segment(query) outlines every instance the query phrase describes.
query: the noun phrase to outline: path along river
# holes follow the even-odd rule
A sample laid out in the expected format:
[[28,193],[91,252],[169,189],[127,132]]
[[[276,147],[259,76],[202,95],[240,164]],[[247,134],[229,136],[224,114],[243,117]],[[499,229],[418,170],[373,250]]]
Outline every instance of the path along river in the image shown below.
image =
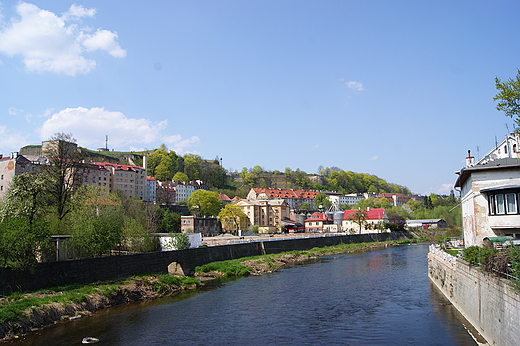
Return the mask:
[[427,279],[427,244],[394,247],[367,252],[326,257],[305,265],[299,265],[273,273],[227,281],[197,292],[146,302],[128,304],[97,312],[94,316],[52,326],[11,343],[19,345],[69,345],[80,344],[83,337],[90,336],[100,339],[99,345],[344,345],[477,345],[464,326],[464,321],[460,315]]

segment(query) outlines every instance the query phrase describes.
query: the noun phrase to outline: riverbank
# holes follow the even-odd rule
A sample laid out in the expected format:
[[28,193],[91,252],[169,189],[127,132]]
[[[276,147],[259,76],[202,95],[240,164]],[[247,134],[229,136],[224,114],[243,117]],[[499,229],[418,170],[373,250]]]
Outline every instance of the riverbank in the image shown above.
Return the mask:
[[413,242],[413,240],[343,244],[322,248],[316,248],[306,251],[295,251],[241,258],[240,259],[210,263],[196,268],[196,277],[178,277],[170,275],[149,275],[84,285],[76,285],[56,288],[27,293],[14,293],[7,297],[0,299],[0,339],[5,340],[16,337],[58,322],[63,322],[91,315],[98,310],[124,303],[176,294],[184,290],[192,290],[200,288],[208,280],[216,277],[246,275],[259,275],[281,269],[288,265],[298,264],[324,256],[357,251],[369,250]]

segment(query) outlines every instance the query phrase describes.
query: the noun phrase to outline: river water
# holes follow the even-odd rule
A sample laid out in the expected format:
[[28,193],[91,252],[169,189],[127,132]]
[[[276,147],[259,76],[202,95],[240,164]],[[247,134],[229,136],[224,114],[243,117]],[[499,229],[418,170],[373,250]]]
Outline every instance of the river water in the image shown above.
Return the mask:
[[197,292],[147,302],[131,303],[97,312],[92,316],[47,327],[13,343],[19,345],[69,345],[80,344],[83,337],[90,336],[100,339],[99,345],[357,345],[477,345],[464,326],[463,318],[427,279],[427,244],[392,247],[380,250],[322,258],[312,263],[296,266],[273,273],[227,281]]

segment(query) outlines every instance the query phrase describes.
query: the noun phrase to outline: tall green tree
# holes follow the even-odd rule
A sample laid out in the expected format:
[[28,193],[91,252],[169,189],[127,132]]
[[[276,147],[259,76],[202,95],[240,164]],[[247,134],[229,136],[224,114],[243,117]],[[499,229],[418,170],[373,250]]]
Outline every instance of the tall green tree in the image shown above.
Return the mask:
[[30,228],[35,219],[46,217],[50,195],[48,189],[51,182],[47,175],[41,172],[28,172],[14,176],[9,188],[0,208],[0,219],[23,217],[27,219]]
[[218,214],[219,221],[220,220],[225,231],[229,231],[234,234],[238,234],[238,230],[246,228],[247,217],[239,206],[234,204],[226,204]]
[[367,217],[367,210],[365,209],[358,209],[347,218],[359,226],[359,234],[361,234],[362,230],[363,230],[367,223],[366,219]]
[[48,191],[51,196],[50,204],[54,207],[56,216],[59,222],[63,220],[67,214],[71,212],[72,208],[71,200],[74,192],[81,184],[81,175],[80,171],[82,155],[77,146],[76,141],[71,134],[57,133],[49,139],[51,140],[42,143],[42,152],[47,160],[47,164],[41,166],[42,170],[47,176],[50,181]]
[[71,242],[74,248],[76,256],[83,257],[92,257],[110,254],[110,251],[118,249],[118,245],[122,243],[124,239],[122,234],[125,217],[123,208],[120,201],[115,194],[111,194],[107,191],[94,186],[90,186],[83,189],[76,194],[74,198],[75,206],[71,213],[71,231],[73,236]]
[[209,191],[205,190],[197,190],[191,194],[187,201],[188,206],[191,211],[197,213],[198,216],[217,216],[221,208],[221,202],[216,192]]
[[497,76],[495,79],[495,86],[498,92],[493,99],[494,101],[498,101],[496,109],[504,112],[505,116],[512,117],[519,128],[520,126],[520,120],[519,116],[520,112],[520,69],[518,69],[517,74],[515,78],[511,78],[506,81],[502,81]]
[[329,199],[328,195],[327,195],[323,193],[319,193],[315,196],[314,201],[315,210],[316,209],[328,210],[331,207],[332,203]]

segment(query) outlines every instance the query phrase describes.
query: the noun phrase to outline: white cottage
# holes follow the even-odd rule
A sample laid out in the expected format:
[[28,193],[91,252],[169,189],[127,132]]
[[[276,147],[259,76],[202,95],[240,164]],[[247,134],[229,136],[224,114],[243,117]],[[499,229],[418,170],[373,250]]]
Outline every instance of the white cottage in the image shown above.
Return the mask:
[[520,239],[520,165],[517,142],[517,136],[512,135],[507,137],[491,151],[476,163],[469,151],[466,160],[466,167],[457,173],[458,177],[454,187],[460,189],[464,236],[465,246],[482,245],[485,237],[510,236]]

